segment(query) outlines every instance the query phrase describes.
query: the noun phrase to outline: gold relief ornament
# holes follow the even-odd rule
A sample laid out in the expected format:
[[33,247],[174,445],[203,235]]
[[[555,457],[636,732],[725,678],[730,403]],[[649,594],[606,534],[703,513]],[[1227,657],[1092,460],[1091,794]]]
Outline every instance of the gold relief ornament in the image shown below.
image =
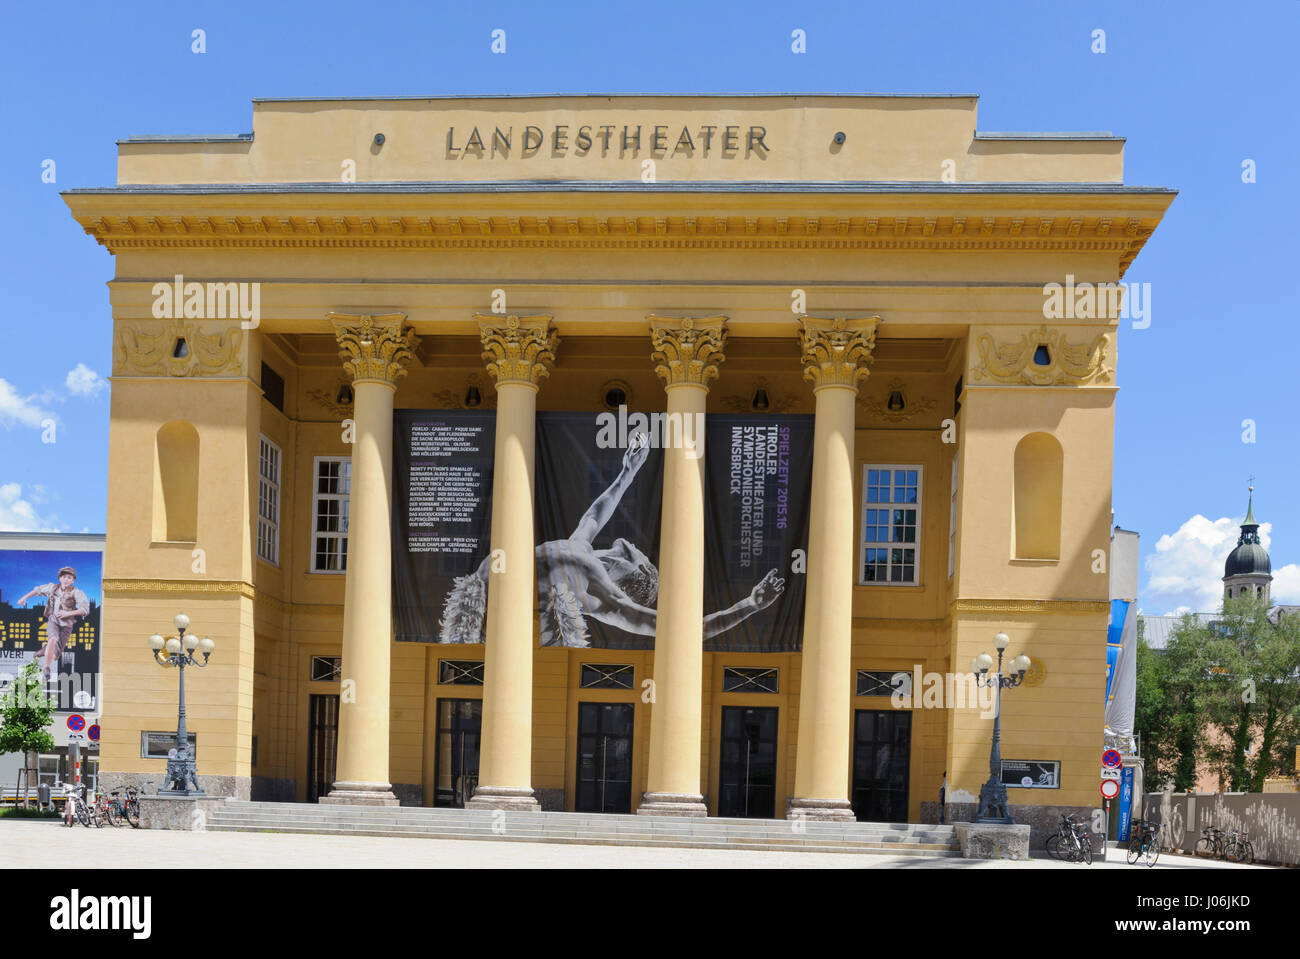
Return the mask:
[[414,350],[418,340],[413,330],[404,327],[405,314],[361,315],[330,313],[327,317],[333,324],[345,371],[352,377],[354,383],[367,380],[384,382],[393,385],[406,373],[406,365],[414,356]]
[[[795,395],[776,393],[765,377],[757,377],[753,384],[753,393],[748,396],[733,394],[721,398],[720,402],[723,408],[736,413],[747,414],[755,413],[770,414],[782,414],[799,405],[801,398]],[[767,399],[767,406],[761,408],[755,405],[755,397],[761,391]]]
[[[1071,344],[1063,331],[1049,329],[1044,325],[1025,333],[1016,342],[997,344],[990,333],[981,333],[977,340],[980,362],[973,371],[972,378],[976,381],[989,379],[997,382],[1045,386],[1049,385],[1101,383],[1111,383],[1113,369],[1105,365],[1109,342],[1107,333],[1100,333],[1087,343]],[[1046,350],[1046,357],[1040,355],[1040,349]]]
[[652,315],[647,318],[650,322],[652,347],[651,358],[656,365],[654,373],[664,381],[666,387],[682,385],[706,386],[719,375],[718,365],[725,361],[724,349],[727,337],[726,316],[676,318]]
[[197,323],[173,320],[156,333],[150,333],[140,327],[123,327],[118,330],[118,371],[125,374],[183,376],[212,376],[243,373],[242,332],[238,323],[214,330],[201,328]]
[[474,318],[479,324],[482,345],[484,349],[480,357],[487,362],[486,369],[498,385],[506,383],[521,383],[536,386],[541,379],[549,376],[559,342],[558,334],[551,324],[552,317],[548,315],[520,316],[515,315],[475,314]]
[[868,365],[872,362],[879,317],[850,319],[842,317],[827,319],[804,316],[800,318],[801,363],[804,369],[804,379],[813,383],[814,390],[833,386],[857,389],[858,384],[869,375]]
[[1031,658],[1030,666],[1025,675],[1023,682],[1023,686],[1034,687],[1041,686],[1045,681],[1047,673],[1046,668],[1041,660]]
[[[858,404],[869,413],[892,423],[906,422],[919,415],[933,411],[937,405],[935,400],[923,397],[915,401],[908,401],[906,385],[900,380],[893,380],[886,388],[883,401],[864,395],[859,395]],[[903,407],[897,410],[889,408],[889,400],[894,392],[898,392],[903,399]]]

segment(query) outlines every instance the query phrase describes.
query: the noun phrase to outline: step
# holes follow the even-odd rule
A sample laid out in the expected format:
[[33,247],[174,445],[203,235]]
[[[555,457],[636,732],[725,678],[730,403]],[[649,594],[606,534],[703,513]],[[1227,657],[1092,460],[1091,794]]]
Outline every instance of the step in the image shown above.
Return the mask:
[[[881,843],[844,843],[756,842],[746,837],[734,837],[728,840],[667,838],[635,834],[620,838],[577,836],[562,840],[585,845],[638,846],[753,851],[823,852],[889,855],[916,855],[945,858],[959,856],[959,851],[949,845]],[[462,832],[443,834],[433,831],[360,826],[342,831],[328,826],[290,825],[270,821],[252,824],[209,825],[208,831],[257,833],[274,832],[298,834],[363,836],[385,838],[471,839],[528,842],[557,842],[562,838],[549,834],[505,834]]]

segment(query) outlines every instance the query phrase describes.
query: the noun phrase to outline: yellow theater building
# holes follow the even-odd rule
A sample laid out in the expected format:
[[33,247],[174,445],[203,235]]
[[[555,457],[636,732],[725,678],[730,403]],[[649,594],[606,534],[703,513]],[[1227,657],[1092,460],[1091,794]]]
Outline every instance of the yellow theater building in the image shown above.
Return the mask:
[[[176,716],[176,675],[155,665],[147,641],[181,611],[217,645],[208,666],[185,677],[200,782],[210,795],[257,799],[728,816],[931,821],[944,779],[952,818],[970,812],[988,773],[993,717],[976,702],[970,662],[1004,632],[1032,666],[1002,701],[1002,774],[1017,821],[1096,805],[1103,732],[1113,438],[1119,329],[1115,291],[1175,195],[1170,190],[1123,183],[1123,138],[1104,133],[978,133],[975,96],[753,96],[255,100],[251,134],[221,137],[140,137],[119,141],[117,185],[65,193],[73,217],[115,257],[109,292],[113,365],[102,651],[101,783],[161,780]],[[781,461],[803,510],[793,549],[767,552],[730,607],[714,602],[715,500],[730,489],[716,423],[742,436],[748,422],[789,424],[807,442]],[[622,408],[708,426],[648,451],[621,440],[599,471],[549,441],[548,424],[591,423]],[[426,568],[455,582],[469,626],[448,642],[453,607],[404,571],[418,541],[439,554]],[[652,511],[654,528],[614,538],[604,484]],[[419,511],[483,519],[464,538],[412,535]],[[548,497],[590,509],[551,539]],[[479,440],[486,465],[470,471],[457,457]],[[403,625],[408,608],[425,617],[423,632]]]

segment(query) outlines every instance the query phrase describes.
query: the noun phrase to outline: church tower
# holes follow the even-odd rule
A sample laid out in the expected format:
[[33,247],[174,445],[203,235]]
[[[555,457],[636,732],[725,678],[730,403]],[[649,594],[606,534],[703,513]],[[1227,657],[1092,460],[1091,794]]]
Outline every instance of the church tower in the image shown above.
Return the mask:
[[1225,585],[1224,599],[1252,594],[1259,596],[1265,604],[1270,604],[1271,561],[1267,552],[1260,543],[1258,531],[1259,525],[1253,517],[1253,486],[1251,486],[1247,513],[1240,527],[1241,531],[1237,544],[1226,560],[1223,581]]

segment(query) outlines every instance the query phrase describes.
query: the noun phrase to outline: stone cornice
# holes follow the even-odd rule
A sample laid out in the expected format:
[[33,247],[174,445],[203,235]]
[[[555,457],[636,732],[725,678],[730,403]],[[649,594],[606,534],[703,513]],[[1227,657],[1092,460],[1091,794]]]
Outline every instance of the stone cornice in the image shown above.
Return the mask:
[[[1117,254],[1125,270],[1155,228],[1172,197],[1168,194],[1074,195],[956,194],[938,199],[932,194],[818,196],[762,193],[735,195],[624,193],[613,196],[570,196],[551,201],[547,210],[535,195],[505,203],[499,194],[429,197],[421,204],[408,195],[321,195],[315,208],[303,204],[302,197],[274,193],[256,196],[127,194],[68,195],[82,228],[112,251],[146,249],[287,248],[649,250],[1043,251]],[[434,214],[413,207],[436,205],[444,210],[453,203],[458,209]],[[265,213],[249,214],[250,203]],[[219,209],[234,200],[239,207]]]
[[956,599],[951,606],[956,613],[1019,614],[1047,614],[1070,615],[1109,614],[1110,606],[1108,601],[1005,599]]
[[164,594],[169,595],[182,594],[204,596],[237,596],[251,600],[255,598],[255,588],[247,582],[236,580],[209,580],[105,578],[101,581],[103,594],[131,595],[136,594]]

